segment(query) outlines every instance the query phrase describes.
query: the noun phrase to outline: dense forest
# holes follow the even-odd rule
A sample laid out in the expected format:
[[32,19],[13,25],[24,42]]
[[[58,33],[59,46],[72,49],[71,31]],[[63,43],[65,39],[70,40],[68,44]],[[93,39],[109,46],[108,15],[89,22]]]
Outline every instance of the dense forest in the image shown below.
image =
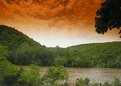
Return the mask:
[[121,68],[121,50],[120,45],[121,47],[121,42],[114,42],[102,43],[86,44],[73,46],[65,48],[56,47],[54,48],[50,48],[43,46],[37,42],[27,36],[21,32],[15,29],[4,25],[0,25],[0,57],[4,57],[9,61],[15,64],[20,65],[24,65],[35,64],[41,66],[56,66],[75,67],[102,67],[117,68]]
[[10,62],[20,65],[34,64],[41,65],[47,64],[45,65],[50,65],[50,62],[49,61],[53,62],[51,60],[53,56],[50,56],[53,54],[49,52],[47,48],[44,48],[46,47],[41,45],[37,42],[36,42],[32,39],[27,36],[19,31],[15,30],[15,29],[4,25],[0,25],[0,44],[2,48],[2,46],[5,47],[8,52],[9,56],[8,54],[7,58]]
[[64,49],[60,48],[56,48],[55,50],[58,55],[54,60],[54,64],[57,65],[62,65],[68,67],[68,66],[71,67],[112,67],[110,68],[114,67],[121,68],[121,50],[120,45],[121,47],[121,42],[110,42],[108,43],[103,43],[87,44],[80,45],[69,47]]

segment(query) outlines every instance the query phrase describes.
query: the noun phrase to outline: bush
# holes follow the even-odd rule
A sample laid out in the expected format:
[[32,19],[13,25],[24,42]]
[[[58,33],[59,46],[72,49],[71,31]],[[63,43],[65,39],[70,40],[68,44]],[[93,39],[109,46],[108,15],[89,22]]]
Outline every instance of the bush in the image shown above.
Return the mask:
[[38,86],[39,84],[40,76],[39,72],[39,68],[37,66],[33,65],[32,65],[27,69],[25,69],[21,67],[21,68],[16,66],[12,64],[6,60],[4,59],[5,60],[1,59],[3,60],[0,59],[0,86]]
[[111,86],[111,84],[107,81],[105,82],[104,82],[103,86]]
[[68,74],[66,70],[65,71],[64,67],[60,66],[61,67],[51,67],[47,70],[46,74],[42,77],[41,82],[42,86],[59,86],[65,84],[67,82]]
[[121,86],[121,83],[119,79],[115,78],[111,85],[112,86]]
[[16,86],[17,82],[17,80],[19,73],[18,74],[19,68],[18,67],[12,64],[6,60],[0,60],[0,85],[5,86],[3,85],[8,86]]
[[76,79],[76,83],[75,86],[89,86],[89,81],[91,81],[87,78],[84,79],[80,78],[81,79]]
[[32,65],[29,66],[29,67],[25,69],[21,68],[20,72],[21,70],[20,75],[19,79],[18,77],[19,84],[21,84],[21,86],[38,86],[39,84],[40,77],[39,70],[38,66]]

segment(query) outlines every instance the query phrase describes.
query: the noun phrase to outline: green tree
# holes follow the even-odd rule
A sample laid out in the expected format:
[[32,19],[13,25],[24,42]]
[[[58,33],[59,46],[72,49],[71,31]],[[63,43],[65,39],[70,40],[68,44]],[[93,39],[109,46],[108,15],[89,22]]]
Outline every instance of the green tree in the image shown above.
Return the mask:
[[0,60],[0,86],[39,86],[40,78],[41,78],[39,72],[39,67],[34,65],[32,65],[27,68],[26,69],[21,67],[21,68],[13,64],[12,64],[6,60],[2,61],[4,60]]
[[19,68],[16,66],[12,64],[6,60],[4,59],[5,60],[0,60],[0,86],[16,86],[17,83],[17,79],[19,74],[18,75]]
[[20,86],[39,86],[40,78],[41,78],[39,72],[39,67],[35,65],[30,65],[29,67],[25,69],[21,68],[20,72],[21,70],[20,75],[18,79]]
[[67,62],[66,63],[67,59],[66,58],[68,57],[64,56],[59,56],[59,55],[55,57],[53,63],[55,66],[66,66]]
[[42,86],[59,86],[67,82],[68,74],[66,70],[61,66],[57,67],[51,67],[47,70],[46,74],[42,77],[41,82]]
[[0,58],[5,58],[9,56],[9,53],[6,46],[4,46],[0,45]]
[[15,50],[13,53],[14,60],[15,64],[23,65],[34,64],[43,66],[47,66],[52,64],[53,57],[50,51],[49,52],[46,48],[39,46],[30,46],[29,44],[25,43],[24,43],[16,49]]
[[[111,30],[117,28],[119,29],[121,26],[121,15],[120,17],[121,13],[121,7],[120,9],[121,5],[121,1],[119,0],[106,0],[101,4],[101,8],[97,10],[97,14],[96,12],[97,15],[95,19],[96,19],[96,25],[95,23],[96,30],[98,33],[102,33],[103,34],[109,30]],[[121,29],[119,33],[120,35],[121,31]]]
[[23,64],[23,65],[32,63],[37,64],[44,66],[46,65],[50,65],[52,61],[51,62],[52,58],[51,58],[52,56],[49,50],[44,46],[43,46],[37,42],[30,38],[26,35],[19,31],[11,27],[9,27],[5,25],[0,25],[0,45],[8,46],[7,47],[9,51],[9,55],[10,54],[7,58],[10,62],[18,64]]

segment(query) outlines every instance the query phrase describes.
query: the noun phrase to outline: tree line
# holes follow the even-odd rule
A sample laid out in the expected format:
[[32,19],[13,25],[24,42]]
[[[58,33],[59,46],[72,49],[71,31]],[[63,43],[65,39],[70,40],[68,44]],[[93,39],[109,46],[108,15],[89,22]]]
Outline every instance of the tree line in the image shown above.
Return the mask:
[[[30,38],[29,37],[13,28],[3,25],[1,25],[0,28],[0,55],[3,51],[6,55],[2,55],[7,58],[6,59],[12,63],[19,65],[24,65],[35,64],[41,66],[56,66],[75,67],[96,67],[121,68],[121,54],[120,52],[121,50],[120,45],[121,47],[121,42],[117,42],[101,43],[88,44],[80,45],[73,46],[65,48],[58,47],[52,48],[48,48],[42,45]],[[4,51],[2,50],[5,49]]]

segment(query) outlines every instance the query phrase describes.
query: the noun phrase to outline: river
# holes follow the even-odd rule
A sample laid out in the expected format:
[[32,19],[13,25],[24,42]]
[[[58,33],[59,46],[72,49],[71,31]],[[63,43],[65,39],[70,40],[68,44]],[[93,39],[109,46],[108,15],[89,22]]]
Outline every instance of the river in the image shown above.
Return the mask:
[[[112,82],[111,81],[115,78],[117,78],[121,80],[121,69],[106,68],[66,68],[67,72],[68,70],[69,76],[68,81],[70,84],[76,82],[74,81],[78,78],[86,78],[86,77],[90,79],[91,81],[89,82],[94,83],[92,82],[102,83],[106,81]],[[48,67],[41,67],[40,70],[40,72],[42,75],[46,72],[47,68]]]

